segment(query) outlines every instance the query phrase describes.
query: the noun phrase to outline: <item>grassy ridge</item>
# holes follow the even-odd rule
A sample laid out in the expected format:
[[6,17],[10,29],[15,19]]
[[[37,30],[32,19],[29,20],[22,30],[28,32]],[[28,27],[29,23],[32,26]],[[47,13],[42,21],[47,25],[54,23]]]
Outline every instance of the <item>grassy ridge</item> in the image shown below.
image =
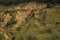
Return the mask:
[[[7,34],[6,35],[3,35],[4,37],[7,37],[8,39],[5,40],[60,40],[60,10],[59,7],[55,7],[55,8],[52,7],[53,8],[47,9],[47,7],[44,4],[35,4],[35,3],[30,3],[30,4],[23,5],[21,6],[20,4],[19,7],[14,8],[14,10],[7,10],[7,9],[6,10],[4,9],[1,11],[1,13],[0,13],[0,23],[1,25],[0,25],[1,26],[0,28],[2,28],[0,30],[2,29],[2,32]],[[19,26],[16,28],[16,30],[13,29],[11,29],[14,28],[17,25]],[[19,22],[23,23],[22,25]],[[29,14],[27,15],[27,14]],[[16,19],[16,18],[18,18]],[[23,19],[21,20],[21,19]],[[3,12],[2,12],[3,11]],[[22,21],[23,20],[23,21]],[[22,22],[21,21],[22,21]],[[19,24],[19,25],[18,24]],[[8,36],[8,37],[7,37]],[[1,37],[0,37],[1,38]],[[9,38],[8,37],[9,37]]]
[[[43,17],[44,16],[44,14],[41,15],[41,13],[38,14],[39,15],[40,14],[40,16],[38,18],[33,17],[33,18],[30,19],[28,18],[30,20],[27,22],[24,25],[20,26],[20,28],[18,28],[14,33],[15,34],[15,40],[60,40],[60,13],[58,13],[57,11],[46,12],[46,14],[45,15],[46,17]],[[36,14],[36,12],[34,14]],[[44,10],[44,9],[43,9]],[[52,10],[52,9],[51,10]],[[42,15],[43,15],[43,16]],[[42,17],[42,18],[41,18]]]

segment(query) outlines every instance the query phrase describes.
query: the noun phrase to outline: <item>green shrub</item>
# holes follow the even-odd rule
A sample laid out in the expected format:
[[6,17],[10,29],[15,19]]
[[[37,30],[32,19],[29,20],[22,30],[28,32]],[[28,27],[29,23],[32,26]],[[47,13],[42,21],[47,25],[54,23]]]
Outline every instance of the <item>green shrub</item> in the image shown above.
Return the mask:
[[0,33],[0,40],[4,40],[4,38]]
[[[60,22],[60,14],[55,12],[50,12],[52,13],[47,13],[44,15],[44,14],[40,15],[39,19],[38,17],[39,20],[42,15],[42,19],[41,17],[42,21],[45,21],[46,23],[46,25],[40,25],[39,21],[40,23],[41,22],[42,24],[42,22],[37,20],[35,17],[29,19],[28,17],[28,21],[25,21],[27,22],[23,25],[19,27],[21,29],[14,31],[15,39],[16,40],[60,40],[60,27],[58,27],[59,23],[58,22]],[[37,22],[37,24],[34,23]],[[45,16],[45,18],[43,17],[44,16]],[[57,21],[57,25],[56,24]]]
[[55,24],[56,22],[60,22],[60,13],[54,12],[50,12],[52,13],[47,13],[46,22],[51,24]]
[[12,17],[13,13],[14,15],[16,11],[14,10],[5,10],[6,15],[7,14],[10,14]]

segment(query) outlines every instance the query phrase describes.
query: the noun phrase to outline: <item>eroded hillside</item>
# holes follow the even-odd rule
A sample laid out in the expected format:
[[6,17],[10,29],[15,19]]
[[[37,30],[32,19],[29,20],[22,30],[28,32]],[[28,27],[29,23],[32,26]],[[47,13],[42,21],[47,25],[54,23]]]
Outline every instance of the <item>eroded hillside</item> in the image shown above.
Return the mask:
[[[0,7],[0,34],[3,35],[4,39],[3,40],[5,39],[5,40],[54,40],[54,38],[56,38],[57,37],[57,39],[56,40],[58,39],[59,40],[60,39],[60,34],[59,33],[60,33],[60,31],[59,31],[60,29],[59,29],[59,26],[60,26],[60,9],[59,8],[50,8],[50,9],[47,9],[47,5],[42,3],[42,4],[29,3],[24,5],[18,5],[18,6],[10,6],[10,7]],[[55,33],[55,32],[57,32],[58,34]],[[38,35],[40,35],[39,37]],[[45,37],[45,35],[47,36]],[[55,30],[56,29],[56,31]],[[52,30],[52,31],[51,30]],[[54,32],[53,32],[54,31]],[[55,33],[55,34],[54,33]],[[59,35],[58,35],[59,34]],[[56,36],[55,35],[56,35]],[[48,36],[48,37],[47,37]],[[42,38],[41,38],[42,37]]]

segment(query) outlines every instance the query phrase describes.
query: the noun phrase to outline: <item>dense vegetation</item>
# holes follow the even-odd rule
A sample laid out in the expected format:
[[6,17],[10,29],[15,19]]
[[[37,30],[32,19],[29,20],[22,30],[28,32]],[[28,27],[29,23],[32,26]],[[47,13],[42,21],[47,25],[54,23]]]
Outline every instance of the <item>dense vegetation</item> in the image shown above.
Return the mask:
[[[0,10],[0,32],[4,34],[0,35],[0,40],[60,40],[60,6],[55,6],[49,9],[49,6],[50,8],[51,4],[56,5],[56,4],[60,4],[60,1],[58,0],[9,0],[3,1],[5,0],[0,0],[0,4],[9,5],[13,4],[11,5],[13,5],[22,3],[21,4],[21,5],[18,6],[18,7],[10,9],[10,6],[9,9],[6,7],[7,9],[4,9],[5,7],[2,7],[2,10]],[[44,3],[48,4],[48,6],[46,6],[46,8]],[[32,3],[33,1],[35,3]],[[16,26],[17,24],[18,26],[17,27]],[[16,28],[16,29],[15,30],[15,26]],[[30,1],[31,3],[29,3]],[[43,6],[44,4],[44,8]],[[4,39],[3,37],[4,35]],[[26,3],[28,4],[25,4]]]
[[[33,18],[28,18],[26,23],[24,25],[20,26],[19,27],[16,31],[13,32],[15,40],[60,40],[60,13],[56,12],[58,11],[54,12],[54,11],[51,12],[46,13],[48,12],[43,12],[44,9],[42,10],[41,11],[37,13],[38,10],[35,11],[35,10],[33,10],[34,13],[34,11],[36,12],[33,14],[38,15],[38,18],[37,18],[34,16],[31,17]],[[51,8],[50,12],[51,10],[52,10]],[[40,16],[39,17],[39,15],[40,15]]]
[[4,38],[0,33],[0,40],[4,40]]
[[0,0],[0,4],[9,5],[13,4],[12,5],[23,3],[33,2],[42,3],[53,4],[60,4],[60,0]]

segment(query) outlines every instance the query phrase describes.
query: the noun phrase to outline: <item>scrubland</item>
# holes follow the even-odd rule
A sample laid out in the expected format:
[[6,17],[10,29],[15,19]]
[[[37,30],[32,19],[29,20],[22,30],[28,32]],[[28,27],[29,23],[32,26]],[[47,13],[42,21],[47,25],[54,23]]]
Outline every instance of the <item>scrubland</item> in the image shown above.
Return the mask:
[[50,8],[47,8],[47,4],[42,3],[38,4],[40,3],[35,4],[37,3],[26,3],[28,4],[23,4],[14,6],[6,7],[1,6],[0,9],[0,40],[60,40],[60,7],[59,6],[55,6]]

